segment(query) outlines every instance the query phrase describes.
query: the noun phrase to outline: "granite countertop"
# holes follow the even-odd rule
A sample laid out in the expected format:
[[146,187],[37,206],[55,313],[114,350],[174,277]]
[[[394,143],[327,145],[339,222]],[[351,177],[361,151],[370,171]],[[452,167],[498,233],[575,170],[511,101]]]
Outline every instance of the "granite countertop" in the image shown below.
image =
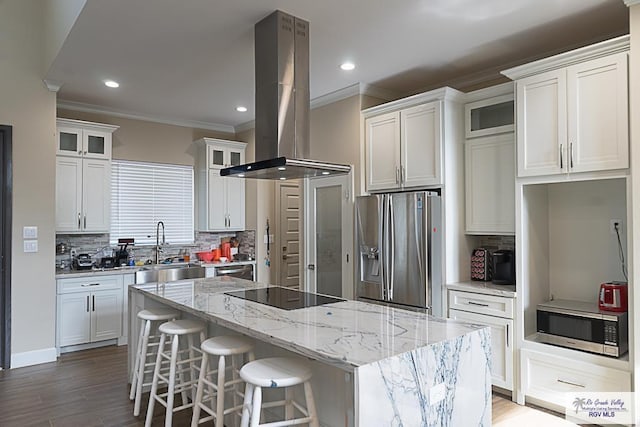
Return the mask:
[[478,293],[492,295],[514,298],[517,296],[516,287],[515,285],[496,285],[491,282],[477,281],[466,281],[468,282],[463,282],[448,284],[446,285],[447,289]]
[[[55,279],[71,278],[86,277],[106,275],[133,274],[142,268],[149,267],[147,264],[143,266],[130,266],[110,268],[96,268],[84,270],[64,270],[56,269]],[[202,262],[188,263],[191,265],[200,265],[205,268],[210,267],[233,266],[237,265],[256,264],[255,259],[250,261],[233,261],[224,263],[216,262],[206,263]],[[187,263],[174,263],[173,265],[177,267],[183,266]]]
[[419,348],[461,337],[483,327],[452,320],[433,317],[427,314],[350,300],[313,307],[291,310],[285,310],[227,295],[223,292],[266,287],[267,284],[228,277],[171,282],[164,284],[153,283],[130,286],[129,292],[139,292],[152,299],[241,333],[351,372],[356,368]]

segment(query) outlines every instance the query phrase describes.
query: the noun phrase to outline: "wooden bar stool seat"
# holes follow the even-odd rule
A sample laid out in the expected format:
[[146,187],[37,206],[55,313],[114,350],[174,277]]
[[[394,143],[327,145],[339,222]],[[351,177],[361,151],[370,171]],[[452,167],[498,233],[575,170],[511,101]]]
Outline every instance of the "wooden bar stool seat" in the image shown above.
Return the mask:
[[[286,426],[308,424],[313,427],[319,427],[319,423],[310,382],[312,375],[311,369],[305,361],[299,358],[283,357],[261,359],[247,363],[240,371],[240,376],[246,383],[241,424],[242,427],[273,426]],[[285,406],[285,420],[260,424],[261,408]],[[285,388],[285,400],[262,403],[262,388]],[[294,400],[291,388],[300,384],[304,386],[305,407]],[[294,418],[296,409],[303,417]]]

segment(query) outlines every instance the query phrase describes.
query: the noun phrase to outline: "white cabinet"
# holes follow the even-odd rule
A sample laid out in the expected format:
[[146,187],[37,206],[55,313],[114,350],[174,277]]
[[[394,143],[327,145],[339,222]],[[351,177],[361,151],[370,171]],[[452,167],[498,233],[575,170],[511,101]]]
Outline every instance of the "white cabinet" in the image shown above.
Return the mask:
[[629,372],[554,355],[527,349],[521,349],[521,378],[524,395],[546,402],[556,409],[564,410],[563,403],[567,392],[631,392],[631,376]]
[[465,106],[465,134],[467,138],[465,144],[465,230],[466,234],[491,235],[511,235],[515,233],[515,149],[513,84],[508,83],[471,92],[465,95],[470,101]]
[[67,119],[57,119],[57,155],[110,160],[112,147],[112,132],[118,128],[117,126]]
[[466,230],[467,234],[502,235],[515,233],[515,137],[513,133],[507,133],[502,135],[490,136],[468,140],[465,144],[465,208]]
[[513,391],[513,377],[514,343],[513,298],[467,292],[449,290],[449,317],[471,323],[489,326],[491,330],[492,356],[492,384]]
[[[441,185],[441,158],[442,141],[441,100],[436,100],[419,105],[365,118],[366,150],[366,178],[367,191],[377,191]],[[367,111],[366,114],[376,114]]]
[[518,150],[517,157],[519,177],[624,169],[629,167],[628,108],[628,53],[622,52],[577,63],[564,67],[516,79],[517,141]]
[[228,141],[209,138],[204,138],[196,142],[200,145],[200,155],[197,166],[198,170],[197,190],[198,196],[198,230],[203,231],[226,231],[243,230],[245,225],[245,182],[243,178],[227,177],[220,176],[220,169],[234,165],[239,165],[245,163],[245,143],[233,141]]
[[57,280],[57,307],[56,344],[58,348],[68,346],[85,344],[107,340],[116,339],[122,336],[122,316],[123,310],[122,283],[122,275],[105,276],[63,279]]
[[[56,159],[56,231],[68,233],[108,233],[110,224],[111,170],[111,133],[118,127],[63,119],[58,119],[58,155]],[[103,131],[94,130],[96,126]]]

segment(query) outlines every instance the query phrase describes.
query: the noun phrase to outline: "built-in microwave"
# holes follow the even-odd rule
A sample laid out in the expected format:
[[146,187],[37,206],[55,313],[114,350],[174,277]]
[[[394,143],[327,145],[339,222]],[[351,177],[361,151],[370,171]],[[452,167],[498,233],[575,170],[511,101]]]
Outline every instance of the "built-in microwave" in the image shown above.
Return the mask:
[[628,313],[606,312],[599,310],[597,303],[591,303],[563,300],[554,300],[537,305],[537,322],[538,340],[542,342],[614,357],[618,357],[628,352]]

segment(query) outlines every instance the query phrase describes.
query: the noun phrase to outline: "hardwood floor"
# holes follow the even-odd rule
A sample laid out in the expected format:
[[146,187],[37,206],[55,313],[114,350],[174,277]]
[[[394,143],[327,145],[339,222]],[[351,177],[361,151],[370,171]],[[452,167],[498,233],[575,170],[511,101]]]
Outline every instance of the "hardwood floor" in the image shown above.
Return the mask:
[[[112,346],[61,355],[57,362],[0,372],[0,427],[44,427],[143,426],[147,399],[143,399],[143,414],[139,417],[133,417],[133,403],[128,399],[127,368],[126,363],[127,347]],[[493,425],[503,427],[515,425],[519,427],[532,426],[565,426],[574,425],[561,418],[534,408],[519,406],[502,396],[493,394]],[[190,426],[191,410],[174,415],[174,426]],[[155,405],[153,426],[164,426],[164,406]]]

